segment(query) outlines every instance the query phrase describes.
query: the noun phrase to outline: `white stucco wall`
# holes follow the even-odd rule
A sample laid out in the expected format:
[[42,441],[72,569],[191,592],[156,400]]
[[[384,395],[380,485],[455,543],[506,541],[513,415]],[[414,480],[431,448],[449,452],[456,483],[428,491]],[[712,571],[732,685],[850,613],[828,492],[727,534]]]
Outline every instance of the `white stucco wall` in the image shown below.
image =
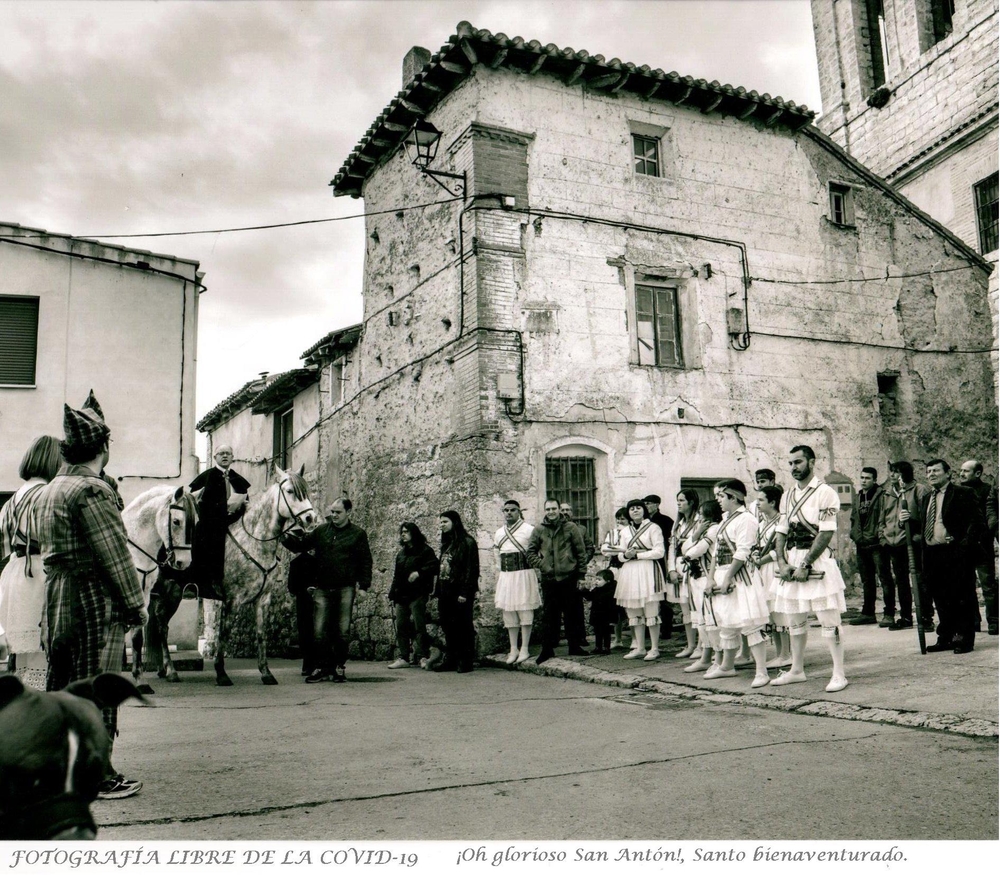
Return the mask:
[[[194,445],[196,356],[198,301],[195,262],[52,235],[31,237],[29,243],[58,250],[51,252],[0,242],[0,294],[39,297],[38,347],[34,387],[0,387],[0,491],[13,491],[20,483],[16,473],[22,455],[35,437],[46,433],[62,437],[63,402],[79,408],[93,388],[113,435],[108,473],[118,479],[125,502],[153,485],[188,482],[198,471]],[[43,233],[30,229],[0,225],[0,236],[23,236]],[[119,264],[146,261],[152,268],[180,275],[176,278]],[[68,251],[115,261],[111,264],[69,256]]]

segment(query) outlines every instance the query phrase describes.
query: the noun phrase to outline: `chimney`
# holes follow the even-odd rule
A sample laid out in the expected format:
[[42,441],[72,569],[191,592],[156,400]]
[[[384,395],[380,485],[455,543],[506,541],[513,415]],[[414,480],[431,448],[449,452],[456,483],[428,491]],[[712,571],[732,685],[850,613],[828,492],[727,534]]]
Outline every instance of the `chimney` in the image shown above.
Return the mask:
[[402,71],[402,82],[404,90],[411,83],[414,78],[430,60],[431,54],[429,50],[419,46],[413,46],[405,56],[403,60]]

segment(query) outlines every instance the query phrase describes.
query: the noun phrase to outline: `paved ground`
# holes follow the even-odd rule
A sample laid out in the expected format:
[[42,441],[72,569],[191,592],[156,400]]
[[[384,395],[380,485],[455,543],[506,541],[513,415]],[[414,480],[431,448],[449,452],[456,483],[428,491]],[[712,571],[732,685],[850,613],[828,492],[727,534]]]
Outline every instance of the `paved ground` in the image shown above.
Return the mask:
[[[861,706],[913,707],[941,716],[940,727],[918,728],[748,705],[746,697],[719,694],[680,670],[680,659],[642,665],[643,683],[680,681],[681,691],[631,688],[634,664],[615,657],[552,660],[546,672],[602,672],[599,684],[540,675],[538,668],[481,668],[469,675],[386,670],[384,664],[351,663],[348,684],[304,685],[293,662],[274,662],[279,687],[263,687],[250,661],[235,660],[232,689],[215,688],[211,672],[185,675],[181,685],[154,680],[156,708],[125,707],[115,764],[146,783],[142,793],[131,799],[94,805],[103,840],[178,840],[589,839],[986,839],[997,840],[996,637],[969,656],[909,654],[903,634],[857,626],[848,632],[851,686],[837,697]],[[817,636],[808,653],[817,679],[793,689],[806,701],[824,702],[822,644]],[[711,683],[713,689],[749,687],[748,677]],[[971,721],[992,723],[993,731],[970,732]],[[911,692],[898,689],[905,676]]]

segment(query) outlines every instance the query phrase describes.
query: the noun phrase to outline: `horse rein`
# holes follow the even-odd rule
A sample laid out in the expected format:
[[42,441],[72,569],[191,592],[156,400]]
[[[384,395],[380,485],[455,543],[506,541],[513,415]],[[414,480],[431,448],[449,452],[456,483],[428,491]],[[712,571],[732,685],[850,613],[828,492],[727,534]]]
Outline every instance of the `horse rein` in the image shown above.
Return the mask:
[[269,538],[259,538],[254,535],[246,528],[245,521],[245,513],[241,514],[240,521],[245,534],[253,540],[262,543],[266,543],[278,540],[292,527],[299,522],[299,518],[309,512],[315,510],[310,503],[309,508],[296,513],[292,509],[289,500],[281,487],[288,481],[287,474],[283,479],[277,482],[280,500],[284,502],[285,507],[289,515],[282,524],[281,529],[276,536]]

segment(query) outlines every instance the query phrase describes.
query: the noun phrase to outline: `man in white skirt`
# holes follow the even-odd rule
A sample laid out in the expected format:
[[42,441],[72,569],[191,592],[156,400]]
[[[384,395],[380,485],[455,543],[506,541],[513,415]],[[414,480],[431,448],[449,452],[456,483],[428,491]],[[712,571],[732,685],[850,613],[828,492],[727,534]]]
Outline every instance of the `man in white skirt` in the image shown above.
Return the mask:
[[814,612],[822,627],[822,635],[829,647],[833,664],[831,679],[826,688],[826,692],[838,692],[848,685],[844,667],[844,648],[841,636],[841,616],[846,607],[844,596],[845,585],[837,563],[829,548],[836,526],[840,501],[835,490],[814,474],[815,454],[810,446],[801,445],[791,448],[789,460],[794,487],[783,495],[781,502],[781,517],[776,527],[776,551],[780,583],[773,610],[787,615],[791,639],[792,663],[790,669],[771,682],[773,686],[805,682],[804,661],[808,629],[808,613]]
[[[541,604],[540,592],[536,572],[528,563],[526,549],[534,527],[524,521],[519,503],[511,498],[502,505],[505,525],[495,532],[494,545],[499,553],[500,571],[495,592],[495,607],[503,613],[504,624],[509,634],[510,651],[505,663],[510,664],[523,662],[529,658],[529,645],[534,613]],[[518,649],[518,632],[522,641]]]

